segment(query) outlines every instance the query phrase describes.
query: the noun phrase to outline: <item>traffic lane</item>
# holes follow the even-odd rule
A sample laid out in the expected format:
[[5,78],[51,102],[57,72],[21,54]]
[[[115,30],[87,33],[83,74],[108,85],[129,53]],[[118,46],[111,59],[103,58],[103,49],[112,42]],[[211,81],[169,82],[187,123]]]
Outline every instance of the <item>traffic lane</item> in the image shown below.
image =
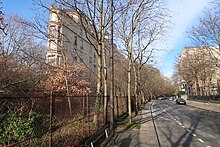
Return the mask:
[[175,122],[168,117],[161,117],[155,121],[156,123],[157,131],[158,133],[161,146],[162,147],[174,147],[185,146],[190,147],[188,146],[195,147],[202,147],[203,145],[198,140],[198,139],[193,136],[193,133],[188,131],[179,124]]
[[[195,130],[195,134],[202,138],[207,142],[209,142],[210,146],[220,146],[220,140],[219,142],[220,134],[220,115],[216,113],[211,112],[193,107],[185,107],[188,108],[181,111],[184,115],[181,116],[186,116],[189,118],[191,118],[191,120],[194,124],[198,123],[197,127]],[[191,111],[186,110],[189,109],[191,109]],[[185,117],[181,118],[184,119]]]
[[[174,111],[168,104],[155,102],[152,109],[153,113],[154,121],[155,119],[156,129],[159,137],[160,143],[162,147],[170,147],[187,146],[200,147],[202,146],[200,142],[196,139],[198,138],[193,137],[192,133],[188,131],[177,123],[174,119],[170,117],[170,115],[166,112],[168,109]],[[167,105],[167,107],[161,107],[162,104],[163,106]],[[160,112],[159,110],[160,108]]]
[[[195,107],[188,106],[174,105],[176,111],[172,111],[168,112],[174,117],[176,116],[178,117],[179,116],[179,121],[182,122],[185,127],[191,131],[193,131],[195,135],[196,135],[200,138],[209,143],[210,146],[220,146],[220,139],[219,141],[220,135],[220,114],[215,112],[211,112],[203,109],[199,109]],[[177,114],[181,114],[182,115],[175,115]],[[175,112],[179,112],[180,113],[175,113]],[[189,126],[193,126],[193,128],[191,127]],[[167,102],[168,104],[170,103],[168,102]]]
[[[203,109],[199,109],[195,107],[188,106],[172,105],[177,108],[174,109],[179,111],[172,111],[169,113],[179,112],[181,117],[179,117],[181,122],[188,128],[191,123],[193,123],[193,125],[198,124],[196,128],[192,128],[192,130],[194,130],[195,134],[201,138],[205,139],[211,146],[220,146],[219,143],[220,145],[219,137],[220,139],[220,114],[215,112],[211,112]],[[167,104],[170,104],[168,101]]]

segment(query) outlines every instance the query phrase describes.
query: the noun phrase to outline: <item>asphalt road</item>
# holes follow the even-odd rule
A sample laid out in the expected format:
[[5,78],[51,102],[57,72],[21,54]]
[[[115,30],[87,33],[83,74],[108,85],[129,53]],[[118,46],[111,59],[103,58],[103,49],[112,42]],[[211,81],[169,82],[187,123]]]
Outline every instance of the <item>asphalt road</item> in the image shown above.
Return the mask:
[[155,100],[151,106],[152,111],[156,129],[158,135],[159,143],[162,147],[220,147],[220,113],[213,112],[206,110],[186,105],[177,105],[174,101],[164,100]]

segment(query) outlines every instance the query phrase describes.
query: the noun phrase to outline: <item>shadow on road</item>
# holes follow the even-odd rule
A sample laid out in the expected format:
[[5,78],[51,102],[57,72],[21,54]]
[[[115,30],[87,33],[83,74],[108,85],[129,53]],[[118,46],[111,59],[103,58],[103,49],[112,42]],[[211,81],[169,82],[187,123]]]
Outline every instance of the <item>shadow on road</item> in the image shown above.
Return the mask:
[[[159,114],[153,119],[157,121],[156,122],[157,129],[159,136],[162,140],[163,137],[163,142],[167,142],[171,147],[179,147],[177,146],[189,147],[191,144],[194,136],[193,135],[200,121],[202,113],[200,113],[195,117],[188,117],[189,121],[187,122],[190,122],[189,127],[185,128],[184,125],[184,120],[182,119],[181,118],[178,122],[173,120],[168,114],[169,113],[172,111],[174,110],[172,109],[169,110],[169,109],[165,112],[162,113],[164,114]],[[178,107],[177,107],[174,109],[178,109]],[[181,113],[180,115],[182,115]],[[162,119],[159,119],[160,118]]]
[[130,145],[132,138],[131,139],[131,134],[126,138],[125,138],[117,143],[121,144],[120,145],[119,147],[128,147]]

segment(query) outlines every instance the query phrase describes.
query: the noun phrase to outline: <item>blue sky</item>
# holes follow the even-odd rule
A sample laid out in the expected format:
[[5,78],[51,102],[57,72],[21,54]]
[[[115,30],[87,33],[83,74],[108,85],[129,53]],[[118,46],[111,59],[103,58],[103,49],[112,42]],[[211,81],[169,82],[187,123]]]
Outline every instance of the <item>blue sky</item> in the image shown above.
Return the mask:
[[3,6],[2,10],[4,14],[9,15],[19,15],[25,18],[30,18],[34,17],[33,10],[32,11],[33,5],[33,4],[32,0],[1,0],[2,2],[2,8]]
[[174,66],[175,63],[178,56],[180,55],[182,48],[192,45],[191,43],[190,45],[190,40],[188,39],[187,38],[185,33],[187,29],[199,22],[199,16],[200,18],[203,14],[202,12],[207,5],[208,7],[208,0],[168,0],[168,8],[174,12],[175,14],[172,20],[174,24],[174,25],[171,32],[168,36],[169,36],[166,41],[166,45],[163,44],[158,46],[163,46],[164,49],[164,45],[167,50],[168,51],[160,55],[161,57],[159,62],[158,63],[158,68],[160,69],[161,73],[167,77],[171,77],[173,72]]
[[[185,31],[192,26],[192,25],[197,23],[204,9],[208,4],[208,0],[167,0],[168,2],[167,4],[169,9],[173,11],[175,14],[172,20],[174,24],[174,25],[171,32],[168,36],[165,44],[161,44],[156,48],[166,48],[168,52],[162,52],[158,54],[157,59],[157,63],[158,63],[157,67],[160,69],[161,73],[167,77],[171,77],[176,59],[181,52],[182,48],[186,47],[184,46],[190,46],[189,41],[185,36]],[[25,18],[29,18],[30,19],[34,17],[35,15],[33,10],[32,10],[34,6],[32,0],[2,0],[3,13],[7,15],[12,15],[17,14]]]

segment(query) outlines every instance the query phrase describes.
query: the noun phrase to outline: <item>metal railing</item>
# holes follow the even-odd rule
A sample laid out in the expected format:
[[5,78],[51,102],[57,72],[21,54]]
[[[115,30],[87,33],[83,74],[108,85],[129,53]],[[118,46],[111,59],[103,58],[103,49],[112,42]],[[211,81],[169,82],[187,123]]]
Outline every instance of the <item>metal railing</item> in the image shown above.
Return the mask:
[[[1,137],[0,142],[2,146],[39,146],[50,146],[71,145],[71,146],[80,144],[84,140],[88,138],[93,134],[99,130],[104,127],[105,128],[108,123],[110,115],[109,112],[109,104],[107,106],[107,115],[104,114],[104,110],[103,106],[104,97],[101,97],[100,108],[98,112],[95,112],[95,104],[96,96],[92,96],[87,93],[84,93],[80,95],[69,95],[69,96],[58,93],[50,93],[44,94],[37,96],[24,97],[4,96],[0,96],[1,107],[0,105]],[[115,102],[114,108],[116,117],[122,115],[127,112],[127,97],[123,96],[118,96],[114,98]],[[17,132],[10,132],[10,127],[12,127],[15,122],[17,123]],[[23,133],[22,138],[16,137],[17,133]],[[16,121],[23,121],[23,124],[27,124],[27,126],[20,124]],[[10,121],[6,120],[6,116],[11,119]],[[72,110],[70,112],[69,102]]]

